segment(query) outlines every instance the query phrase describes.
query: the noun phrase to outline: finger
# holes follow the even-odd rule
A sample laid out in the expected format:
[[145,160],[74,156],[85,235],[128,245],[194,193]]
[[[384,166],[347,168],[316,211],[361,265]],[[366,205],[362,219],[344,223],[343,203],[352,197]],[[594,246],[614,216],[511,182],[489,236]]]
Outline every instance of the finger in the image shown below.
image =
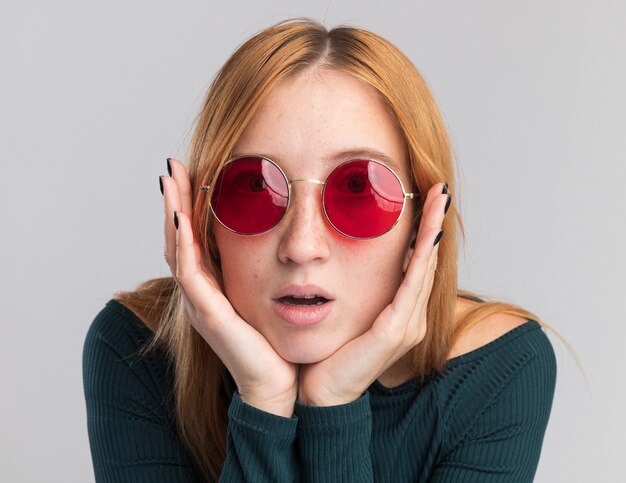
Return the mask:
[[259,342],[267,343],[259,333],[238,316],[228,300],[221,291],[213,278],[204,267],[202,260],[196,256],[200,252],[197,244],[194,240],[190,220],[183,212],[177,213],[178,227],[176,234],[176,267],[175,278],[195,309],[200,321],[192,321],[196,329],[209,344],[224,363],[229,364],[233,362],[233,358],[241,347],[258,347]]
[[414,309],[409,321],[407,332],[408,344],[412,347],[421,341],[425,336],[427,328],[427,309],[434,282],[438,260],[438,255],[439,243],[434,248],[434,249],[429,261],[427,270],[425,286],[421,291]]
[[425,278],[425,283],[423,288],[418,297],[418,300],[414,312],[416,314],[418,308],[422,307],[425,313],[426,308],[434,283],[438,261],[438,257],[439,243],[434,247],[429,260]]
[[178,221],[178,228],[175,235],[175,262],[176,270],[174,275],[177,281],[188,297],[191,303],[198,309],[204,308],[203,312],[208,312],[204,307],[208,304],[207,299],[207,295],[215,295],[214,293],[218,288],[209,273],[204,269],[202,259],[198,257],[200,250],[198,245],[194,240],[190,219],[182,212],[176,212],[176,217]]
[[180,206],[183,212],[191,219],[192,215],[191,185],[189,179],[187,171],[182,162],[174,158],[170,158],[169,161],[172,173],[171,178],[175,181],[180,198],[181,204]]
[[174,223],[173,215],[174,211],[181,211],[182,205],[177,185],[172,178],[165,176],[161,176],[164,193],[164,240],[165,246],[164,251],[166,260],[173,276],[176,274],[176,230]]
[[408,321],[418,303],[419,297],[426,284],[426,276],[433,253],[436,249],[434,243],[441,230],[444,218],[444,211],[448,195],[440,193],[444,184],[436,184],[428,191],[426,209],[424,210],[414,250],[403,280],[392,303],[392,313],[398,317],[399,324]]
[[416,245],[420,242],[419,235],[429,237],[429,231],[437,229],[437,233],[441,226],[445,216],[445,205],[448,198],[448,194],[443,194],[442,191],[444,183],[437,183],[430,188],[427,194],[427,197],[422,210],[420,224],[418,228],[418,236],[416,241]]
[[[438,195],[441,195],[444,187],[444,183],[437,183],[428,190],[426,194],[426,198],[423,204],[420,208],[421,219],[423,219],[426,213],[428,213],[432,209],[432,205],[437,203],[441,197]],[[425,228],[421,222],[420,225]],[[444,197],[448,195],[446,194]]]

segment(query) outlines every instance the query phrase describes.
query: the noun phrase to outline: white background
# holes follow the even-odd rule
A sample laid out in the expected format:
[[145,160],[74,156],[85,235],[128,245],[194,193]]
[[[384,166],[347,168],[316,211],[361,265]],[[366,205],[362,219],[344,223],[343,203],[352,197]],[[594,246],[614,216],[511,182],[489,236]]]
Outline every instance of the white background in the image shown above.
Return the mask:
[[410,57],[429,84],[445,117],[459,160],[459,187],[455,195],[466,224],[467,243],[460,251],[461,286],[524,306],[552,325],[576,348],[587,375],[586,381],[563,345],[551,335],[559,363],[557,388],[536,482],[623,482],[624,392],[623,374],[625,234],[624,176],[626,113],[626,1],[512,0],[267,2],[43,1],[0,1],[0,199],[1,219],[0,238],[2,333],[0,340],[0,480],[8,482],[93,482],[82,385],[81,356],[84,337],[92,319],[116,290],[133,288],[143,280],[170,274],[162,256],[162,201],[157,176],[166,173],[165,157],[184,159],[193,121],[212,76],[239,44],[259,30],[287,17],[310,16],[331,27],[345,22],[370,29],[394,42]]

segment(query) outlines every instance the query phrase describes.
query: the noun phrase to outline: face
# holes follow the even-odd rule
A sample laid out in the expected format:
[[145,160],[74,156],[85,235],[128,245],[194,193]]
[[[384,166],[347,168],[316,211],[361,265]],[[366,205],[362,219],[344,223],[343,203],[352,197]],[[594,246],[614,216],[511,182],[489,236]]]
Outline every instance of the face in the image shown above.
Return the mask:
[[[324,216],[321,196],[322,186],[314,183],[292,182],[290,206],[282,219],[270,232],[254,236],[237,235],[214,222],[214,232],[220,257],[226,295],[239,314],[266,338],[280,356],[293,363],[315,363],[328,357],[344,345],[368,330],[382,310],[392,301],[411,253],[409,245],[415,233],[412,227],[415,206],[408,199],[399,222],[387,234],[368,240],[349,239],[334,230]],[[289,179],[314,179],[324,181],[334,167],[357,156],[346,151],[366,151],[360,156],[384,162],[399,175],[406,192],[411,190],[404,144],[401,135],[383,101],[372,87],[350,75],[328,70],[319,70],[314,73],[306,72],[281,81],[268,96],[234,148],[233,155],[255,154],[265,156],[277,163]],[[322,296],[314,299],[302,300],[303,296]]]

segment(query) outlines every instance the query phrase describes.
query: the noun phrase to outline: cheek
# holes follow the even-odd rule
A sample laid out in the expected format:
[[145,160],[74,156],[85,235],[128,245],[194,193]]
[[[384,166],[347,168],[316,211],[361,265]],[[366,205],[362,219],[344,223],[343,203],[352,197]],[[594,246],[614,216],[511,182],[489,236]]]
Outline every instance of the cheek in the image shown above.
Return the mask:
[[[269,270],[264,265],[268,257],[262,245],[251,239],[243,238],[225,231],[216,229],[216,240],[221,262],[221,268],[226,296],[237,311],[241,316],[252,311],[259,285],[262,281],[262,274]],[[254,246],[250,245],[254,242]]]
[[402,279],[402,273],[405,250],[397,244],[376,243],[378,244],[360,249],[358,244],[344,254],[341,271],[344,275],[343,294],[353,314],[362,313],[364,318],[361,324],[371,323],[378,315],[393,299]]
[[[336,325],[354,337],[366,331],[380,313],[393,299],[402,279],[403,264],[408,243],[408,232],[398,225],[393,235],[367,241],[350,240],[338,235],[329,239],[331,246],[329,258],[317,267],[299,267],[299,276],[308,271],[314,281],[326,285],[329,290],[336,293],[339,300]],[[264,318],[260,316],[269,310],[264,301],[270,296],[264,289],[276,289],[280,284],[275,283],[278,276],[281,282],[292,279],[295,275],[282,272],[285,268],[278,260],[275,246],[259,237],[248,238],[235,235],[221,228],[215,228],[215,238],[219,252],[226,295],[237,312],[251,325],[259,330],[263,329]],[[284,280],[278,275],[283,274]]]

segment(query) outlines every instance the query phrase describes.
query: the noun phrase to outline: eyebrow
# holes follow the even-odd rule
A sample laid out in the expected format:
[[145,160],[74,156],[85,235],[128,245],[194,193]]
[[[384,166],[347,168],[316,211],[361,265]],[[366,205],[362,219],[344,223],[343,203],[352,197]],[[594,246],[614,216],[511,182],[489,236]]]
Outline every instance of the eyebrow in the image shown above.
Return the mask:
[[[368,148],[354,148],[336,152],[328,156],[324,156],[323,159],[336,163],[341,161],[359,158],[366,158],[380,161],[397,171],[401,169],[396,161],[388,155],[380,151]],[[230,157],[235,157],[245,155],[245,153],[233,152]],[[272,155],[262,155],[274,160],[278,159]]]
[[366,148],[355,148],[334,153],[329,159],[334,162],[350,159],[363,157],[383,162],[395,170],[399,171],[399,166],[389,155],[377,150]]

